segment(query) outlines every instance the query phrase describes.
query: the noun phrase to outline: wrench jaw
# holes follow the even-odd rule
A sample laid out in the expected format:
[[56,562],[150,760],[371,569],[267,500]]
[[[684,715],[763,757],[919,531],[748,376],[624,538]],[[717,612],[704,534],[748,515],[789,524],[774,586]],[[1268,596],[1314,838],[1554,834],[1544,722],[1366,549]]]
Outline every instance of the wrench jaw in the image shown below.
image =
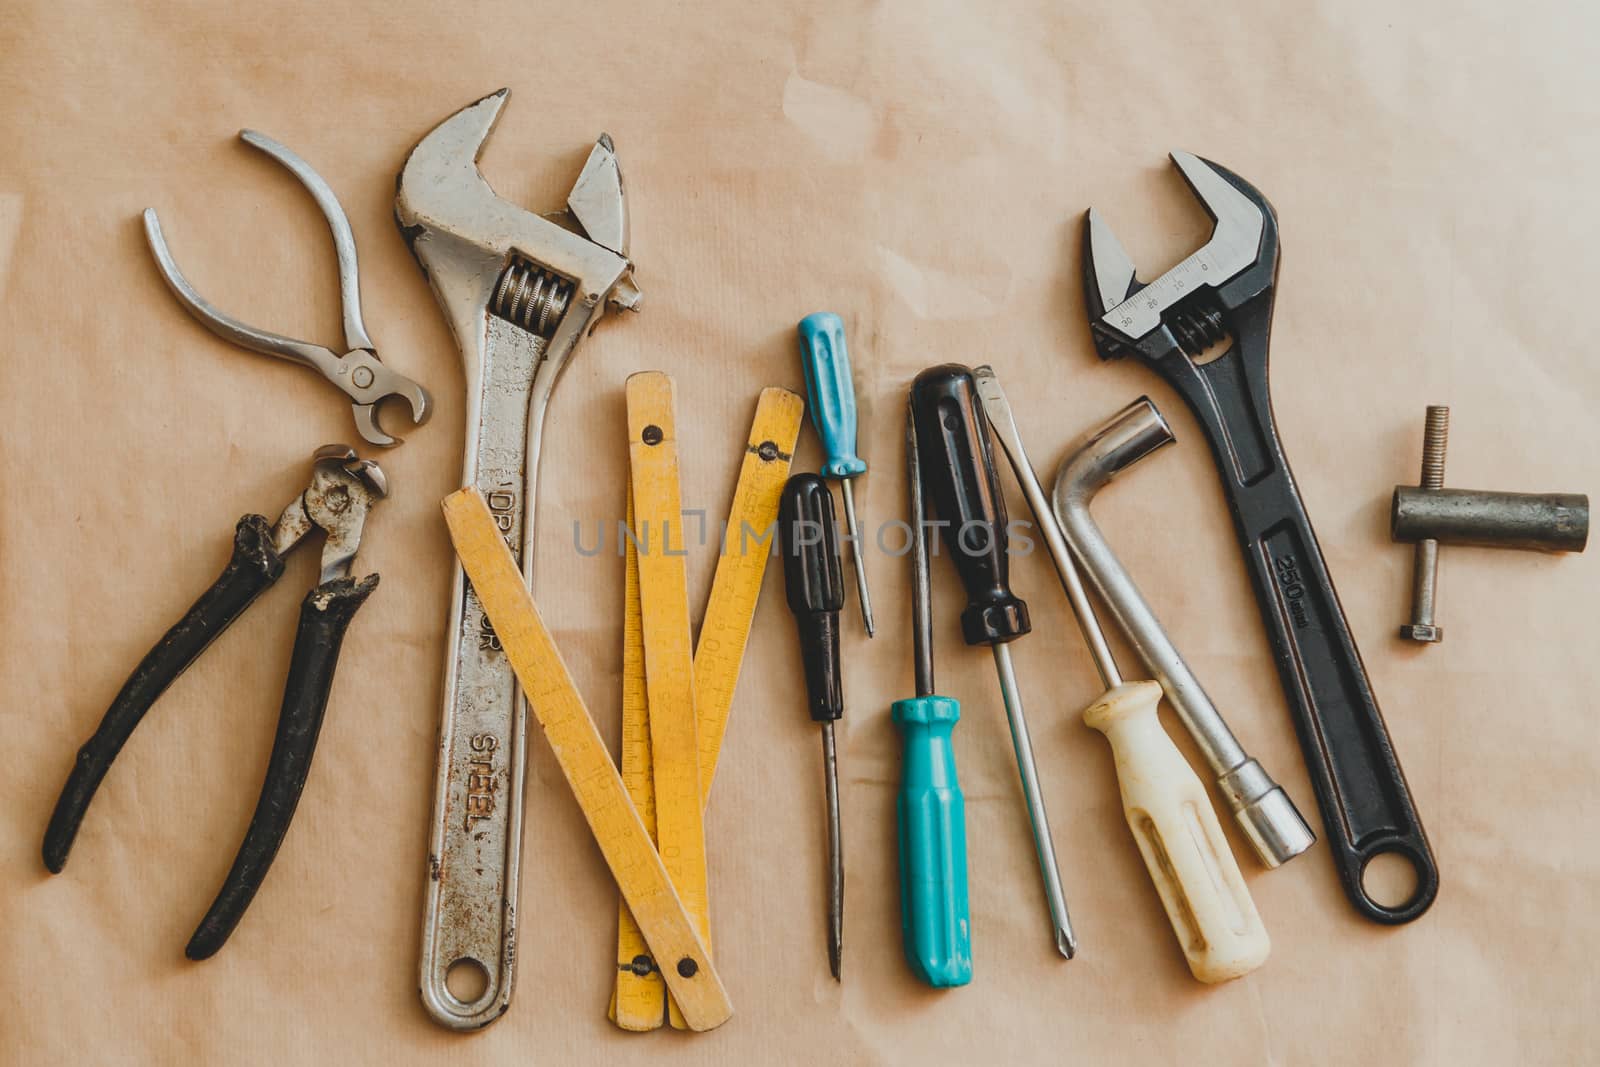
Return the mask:
[[1269,202],[1255,187],[1226,168],[1185,152],[1172,152],[1172,162],[1216,225],[1207,244],[1151,283],[1139,283],[1130,258],[1100,213],[1092,209],[1086,215],[1082,257],[1085,300],[1096,352],[1103,359],[1115,359],[1131,353],[1158,367],[1171,356],[1188,365],[1209,345],[1230,336],[1247,359],[1257,351],[1264,362],[1279,255],[1276,215]]
[[607,301],[632,309],[640,299],[627,255],[628,221],[621,173],[610,138],[602,133],[567,201],[580,233],[498,198],[482,175],[476,162],[510,92],[504,88],[457,112],[424,137],[410,153],[397,181],[396,222],[431,285],[461,348],[471,395],[477,392],[488,346],[488,316],[505,272],[521,263],[571,286],[571,300],[549,338],[542,358],[552,364],[551,383],[575,346],[602,316]]

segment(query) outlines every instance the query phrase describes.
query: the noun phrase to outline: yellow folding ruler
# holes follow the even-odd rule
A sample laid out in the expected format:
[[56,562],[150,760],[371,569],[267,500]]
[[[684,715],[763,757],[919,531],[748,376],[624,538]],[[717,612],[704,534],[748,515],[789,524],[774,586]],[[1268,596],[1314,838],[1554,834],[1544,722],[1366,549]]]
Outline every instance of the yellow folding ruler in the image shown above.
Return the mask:
[[442,505],[456,553],[511,663],[529,705],[551,745],[559,765],[654,958],[663,961],[664,980],[688,1027],[697,1031],[713,1029],[731,1017],[732,1007],[696,924],[683,903],[629,796],[627,790],[536,606],[499,527],[478,489],[470,486],[447,497]]
[[[692,665],[693,703],[697,720],[699,796],[693,812],[698,817],[706,804],[725,733],[733,696],[770,549],[781,489],[788,474],[805,407],[801,398],[788,390],[770,387],[762,392],[747,442]],[[646,682],[649,597],[641,598],[641,572],[634,542],[627,543],[624,626],[622,776],[648,830],[653,829],[667,802],[660,787],[664,758],[681,758],[681,752],[671,755],[653,738],[654,692]],[[609,1014],[620,1028],[641,1031],[661,1027],[668,991],[625,900],[619,909],[617,977]],[[630,493],[628,524],[647,557],[659,551],[659,522],[641,521],[644,513]],[[635,427],[630,413],[630,448],[638,449],[644,427]],[[684,1025],[676,1013],[668,1012],[673,1027]],[[640,480],[637,466],[633,480],[636,490]],[[709,932],[701,931],[709,947]]]

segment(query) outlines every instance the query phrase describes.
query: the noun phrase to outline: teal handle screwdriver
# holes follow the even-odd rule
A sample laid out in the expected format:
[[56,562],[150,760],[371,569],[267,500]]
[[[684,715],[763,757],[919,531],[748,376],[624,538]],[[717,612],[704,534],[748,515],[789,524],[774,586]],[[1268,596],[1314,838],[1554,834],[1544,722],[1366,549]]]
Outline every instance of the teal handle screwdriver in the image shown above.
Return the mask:
[[907,960],[918,977],[935,988],[968,985],[972,974],[964,799],[958,780],[951,735],[961,711],[956,699],[934,694],[930,581],[916,431],[908,403],[906,442],[912,531],[913,591],[913,633],[916,698],[895,701],[890,712],[902,735],[904,746],[903,780],[897,799],[897,811],[903,939]]
[[868,470],[865,462],[857,454],[857,413],[852,371],[841,318],[832,312],[819,312],[807,316],[798,323],[801,358],[807,386],[811,418],[826,455],[820,474],[840,483],[864,627],[869,638],[875,631],[851,481]]

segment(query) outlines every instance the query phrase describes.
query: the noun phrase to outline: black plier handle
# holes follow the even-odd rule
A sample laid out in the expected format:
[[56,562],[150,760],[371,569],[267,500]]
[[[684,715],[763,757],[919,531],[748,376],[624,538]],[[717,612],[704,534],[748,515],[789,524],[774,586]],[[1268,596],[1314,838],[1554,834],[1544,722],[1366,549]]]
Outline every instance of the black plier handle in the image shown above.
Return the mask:
[[304,786],[328,700],[344,635],[357,610],[379,583],[376,574],[358,580],[349,576],[367,510],[388,491],[382,471],[344,446],[328,446],[318,451],[312,481],[273,526],[261,515],[245,515],[237,524],[231,558],[217,579],[140,662],[77,757],[45,833],[43,860],[52,873],[62,870],[86,811],[110,766],[144,716],[176,678],[283,573],[285,556],[314,530],[326,532],[321,581],[304,599],[272,753],[253,819],[222,888],[185,950],[190,959],[209,958],[226,942],[259,887],[283,839]]

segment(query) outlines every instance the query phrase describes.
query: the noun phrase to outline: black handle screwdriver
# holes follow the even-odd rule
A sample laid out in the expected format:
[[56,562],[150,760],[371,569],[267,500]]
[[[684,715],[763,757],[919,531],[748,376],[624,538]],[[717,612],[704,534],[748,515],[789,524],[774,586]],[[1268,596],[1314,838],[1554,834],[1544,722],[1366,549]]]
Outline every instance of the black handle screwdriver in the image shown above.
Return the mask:
[[1076,949],[1026,722],[1007,644],[1032,630],[1026,605],[1009,587],[1007,514],[997,478],[987,424],[969,368],[950,363],[926,369],[913,381],[911,401],[924,490],[966,591],[968,603],[960,618],[966,644],[991,646],[1012,737],[1057,948],[1063,957],[1072,958]]
[[798,627],[807,690],[809,715],[822,726],[829,847],[828,947],[830,970],[836,980],[840,979],[842,958],[843,865],[834,724],[843,714],[838,617],[846,598],[831,494],[821,477],[808,473],[789,478],[779,502],[778,539],[783,560],[787,601]]

